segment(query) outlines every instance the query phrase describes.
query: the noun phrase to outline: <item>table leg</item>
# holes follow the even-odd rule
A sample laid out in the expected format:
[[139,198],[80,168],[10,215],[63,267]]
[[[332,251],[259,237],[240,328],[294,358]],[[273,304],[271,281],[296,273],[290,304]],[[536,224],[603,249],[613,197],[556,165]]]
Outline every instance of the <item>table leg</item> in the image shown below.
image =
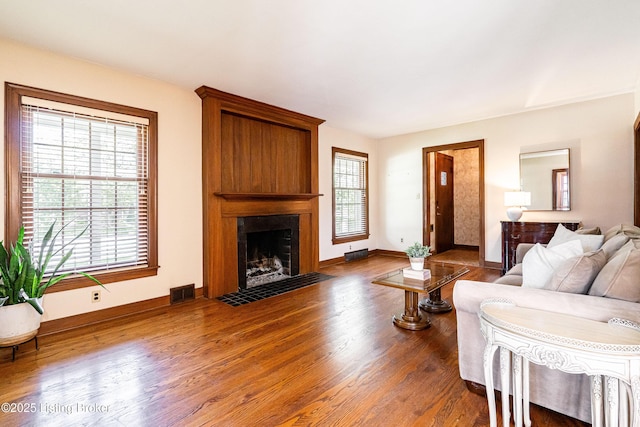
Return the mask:
[[409,330],[422,330],[430,327],[430,322],[427,316],[420,313],[418,302],[419,296],[417,292],[405,290],[405,306],[404,313],[400,315],[395,315],[393,318],[394,325]]
[[636,372],[631,376],[631,399],[630,403],[631,409],[631,423],[632,427],[640,427],[640,377],[637,364],[633,364],[636,365],[633,367]]
[[605,376],[606,381],[606,390],[605,394],[606,398],[605,425],[608,426],[618,426],[619,422],[618,418],[619,412],[618,404],[619,398],[618,382],[617,378]]
[[524,425],[527,427],[531,427],[530,407],[529,368],[529,360],[523,357],[522,362],[523,386],[523,407]]
[[602,427],[603,419],[602,408],[603,410],[603,397],[602,380],[602,376],[598,375],[594,375],[590,377],[591,389],[591,401],[592,423],[593,427]]
[[510,417],[509,398],[510,390],[511,352],[507,349],[501,346],[499,350],[500,358],[501,388],[502,416],[504,427],[509,427],[510,423]]
[[523,408],[523,386],[522,357],[515,354],[513,356],[513,391],[514,421],[515,427],[522,427],[523,415],[522,416]]
[[424,299],[420,303],[420,309],[432,313],[441,313],[448,312],[452,310],[451,304],[447,301],[441,298],[441,289],[439,288],[429,293],[429,297]]
[[490,423],[490,427],[497,427],[497,420],[496,409],[495,394],[493,380],[493,360],[495,352],[498,347],[487,342],[484,353],[483,361],[484,365],[484,370],[486,393],[489,411]]
[[620,426],[630,426],[629,398],[627,384],[620,380],[618,380],[619,386],[619,423]]

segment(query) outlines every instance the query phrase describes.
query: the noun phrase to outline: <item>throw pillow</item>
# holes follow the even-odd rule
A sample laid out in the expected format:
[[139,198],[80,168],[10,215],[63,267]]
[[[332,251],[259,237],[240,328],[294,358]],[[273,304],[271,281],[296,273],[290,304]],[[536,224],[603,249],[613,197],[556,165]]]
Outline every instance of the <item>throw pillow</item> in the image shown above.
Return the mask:
[[624,300],[634,302],[640,302],[640,283],[638,279],[640,276],[640,249],[634,248],[629,250],[625,250],[626,244],[616,255],[612,257],[602,269],[594,281],[589,291],[589,295],[600,296]]
[[543,288],[548,284],[555,269],[564,261],[570,258],[580,256],[583,252],[582,246],[579,240],[573,240],[560,244],[552,248],[545,247],[538,243],[524,255],[522,265],[523,276],[522,287]]
[[597,235],[601,235],[602,233],[600,228],[598,227],[594,227],[590,228],[580,228],[575,231],[576,233],[581,234]]
[[552,276],[549,282],[544,288],[550,290],[569,293],[586,294],[589,290],[594,280],[601,270],[607,261],[606,253],[601,249],[595,252],[589,252],[577,257],[570,258],[557,267]]
[[640,227],[635,226],[626,224],[620,224],[610,228],[610,229],[605,232],[605,241],[609,240],[609,239],[618,234],[623,234],[631,238],[640,238]]
[[561,224],[559,224],[553,236],[546,247],[551,248],[560,244],[573,240],[578,240],[582,244],[583,252],[597,251],[603,243],[604,237],[603,235],[580,234],[566,228]]
[[629,237],[623,234],[617,234],[604,242],[601,248],[607,256],[607,258],[611,258],[614,255],[629,241]]

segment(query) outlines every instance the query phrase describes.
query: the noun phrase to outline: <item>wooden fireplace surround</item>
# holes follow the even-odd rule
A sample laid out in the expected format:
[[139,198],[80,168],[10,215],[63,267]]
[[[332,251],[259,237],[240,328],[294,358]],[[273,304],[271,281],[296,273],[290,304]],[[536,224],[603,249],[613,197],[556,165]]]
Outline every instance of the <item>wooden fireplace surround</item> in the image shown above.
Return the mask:
[[249,216],[291,214],[299,215],[300,256],[298,269],[301,274],[318,270],[319,260],[318,211],[318,127],[323,120],[202,86],[195,91],[202,99],[203,129],[202,152],[203,193],[203,276],[205,296],[211,298],[238,290],[238,265],[237,218]]

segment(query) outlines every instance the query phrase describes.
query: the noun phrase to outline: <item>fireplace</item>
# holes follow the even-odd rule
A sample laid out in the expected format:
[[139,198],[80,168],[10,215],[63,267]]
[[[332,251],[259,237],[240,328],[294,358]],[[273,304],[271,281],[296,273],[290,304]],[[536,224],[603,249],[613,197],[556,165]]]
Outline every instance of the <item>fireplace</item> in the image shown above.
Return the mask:
[[238,289],[246,289],[271,283],[299,274],[299,215],[273,215],[269,216],[237,217],[238,267]]
[[[292,231],[291,275],[311,273],[319,269],[319,197],[318,156],[318,127],[324,120],[203,86],[195,90],[202,100],[202,117],[203,279],[204,296],[211,298],[238,291],[242,282],[246,287],[246,238],[238,238],[238,219],[243,218],[242,228],[247,217],[293,215],[298,216],[298,226],[288,226]],[[271,236],[265,239],[271,241],[279,238]],[[243,245],[243,250],[238,250],[238,244]]]

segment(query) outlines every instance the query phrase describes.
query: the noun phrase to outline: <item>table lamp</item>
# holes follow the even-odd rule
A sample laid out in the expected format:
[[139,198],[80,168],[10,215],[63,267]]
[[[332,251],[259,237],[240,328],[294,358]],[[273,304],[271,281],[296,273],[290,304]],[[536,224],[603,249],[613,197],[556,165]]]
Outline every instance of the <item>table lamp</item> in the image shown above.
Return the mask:
[[531,192],[516,191],[504,192],[504,205],[508,207],[507,212],[508,218],[512,221],[517,221],[521,218],[522,214],[522,207],[530,206],[531,202]]

